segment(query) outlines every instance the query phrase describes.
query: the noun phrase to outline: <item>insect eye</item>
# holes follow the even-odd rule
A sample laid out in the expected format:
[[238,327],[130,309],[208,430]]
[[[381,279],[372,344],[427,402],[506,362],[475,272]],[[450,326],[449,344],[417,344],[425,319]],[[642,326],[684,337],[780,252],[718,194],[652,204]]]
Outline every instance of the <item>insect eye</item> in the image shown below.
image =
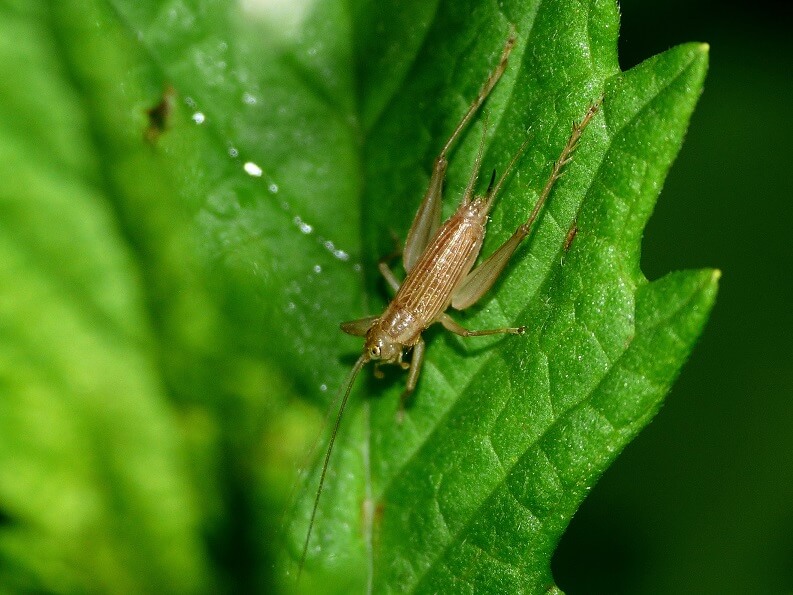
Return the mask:
[[371,347],[369,352],[371,357],[374,358],[379,358],[381,353],[381,350],[379,346],[374,346],[372,347]]

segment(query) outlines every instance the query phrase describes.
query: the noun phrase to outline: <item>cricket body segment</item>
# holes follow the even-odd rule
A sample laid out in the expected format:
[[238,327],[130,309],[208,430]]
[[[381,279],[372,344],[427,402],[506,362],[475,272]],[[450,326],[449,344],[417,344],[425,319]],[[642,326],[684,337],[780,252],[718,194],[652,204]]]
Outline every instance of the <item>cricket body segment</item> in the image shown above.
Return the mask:
[[[435,162],[427,190],[410,228],[402,255],[406,276],[401,284],[385,260],[379,263],[379,270],[396,294],[382,314],[342,323],[340,328],[346,333],[365,338],[364,349],[349,375],[324,460],[299,567],[301,573],[306,558],[311,534],[332,450],[345,407],[358,372],[371,360],[379,364],[396,364],[409,371],[402,402],[415,389],[424,357],[425,345],[421,334],[432,324],[441,323],[447,330],[464,337],[500,334],[524,334],[524,326],[470,331],[454,321],[445,311],[450,307],[460,311],[476,303],[492,286],[521,242],[529,235],[532,226],[566,164],[570,161],[583,131],[600,108],[600,99],[592,105],[579,123],[573,125],[572,132],[527,220],[489,257],[474,268],[484,239],[488,215],[501,188],[528,144],[528,139],[523,142],[496,183],[495,173],[484,196],[474,196],[474,188],[479,176],[485,137],[484,132],[470,179],[459,207],[445,223],[441,224],[441,203],[448,153],[505,71],[509,55],[516,41],[512,26],[499,63],[489,75],[480,92],[449,138]],[[412,351],[410,363],[402,361],[405,354]]]
[[[498,181],[493,185],[494,177],[484,196],[470,197],[481,166],[482,142],[468,187],[456,212],[436,230],[427,243],[422,245],[415,262],[409,262],[403,255],[403,262],[408,273],[401,285],[385,262],[380,263],[381,273],[397,293],[381,316],[361,319],[342,324],[342,329],[347,333],[366,336],[362,358],[380,363],[396,363],[410,370],[403,399],[415,388],[424,354],[424,343],[420,335],[432,324],[439,322],[449,331],[462,336],[478,336],[496,334],[523,334],[524,326],[471,331],[461,326],[445,313],[449,307],[462,310],[476,303],[492,286],[516,249],[530,233],[531,227],[565,166],[571,159],[583,131],[599,109],[599,101],[591,106],[580,123],[574,125],[568,141],[554,165],[550,176],[527,220],[516,229],[512,236],[478,267],[473,268],[482,246],[488,216],[498,192],[527,145],[527,140],[522,144]],[[410,231],[432,223],[419,220],[423,212],[440,212],[440,208],[421,206]],[[440,201],[440,193],[429,195],[433,188],[442,186],[431,179],[430,188],[424,202]],[[405,351],[412,348],[413,354],[409,365],[402,361]],[[407,239],[421,238],[427,236],[418,234]],[[408,255],[408,244],[403,254]]]
[[[383,313],[367,333],[367,347],[379,340],[385,340],[400,345],[404,348],[416,346],[424,330],[439,319],[449,306],[454,292],[471,269],[480,251],[484,237],[487,211],[481,198],[473,202],[463,204],[453,216],[440,227],[400,287],[396,295]],[[385,354],[381,354],[378,360],[389,361]]]

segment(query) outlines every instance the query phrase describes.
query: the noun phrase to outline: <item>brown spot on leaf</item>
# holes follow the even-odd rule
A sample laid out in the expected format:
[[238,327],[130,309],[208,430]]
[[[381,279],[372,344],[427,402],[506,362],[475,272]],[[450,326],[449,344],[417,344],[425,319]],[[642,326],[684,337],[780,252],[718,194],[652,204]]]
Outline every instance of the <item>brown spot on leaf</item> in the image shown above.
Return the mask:
[[167,130],[174,107],[176,95],[176,91],[172,85],[168,85],[163,92],[160,102],[154,106],[146,110],[149,122],[144,134],[145,140],[151,144],[155,144],[161,135]]

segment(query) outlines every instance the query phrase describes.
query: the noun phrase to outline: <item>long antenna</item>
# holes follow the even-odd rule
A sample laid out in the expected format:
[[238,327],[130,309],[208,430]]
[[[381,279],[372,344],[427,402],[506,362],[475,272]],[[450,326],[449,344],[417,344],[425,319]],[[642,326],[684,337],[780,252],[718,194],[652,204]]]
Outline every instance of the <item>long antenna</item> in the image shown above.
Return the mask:
[[364,353],[358,359],[354,365],[348,377],[345,391],[331,436],[324,460],[317,490],[314,501],[308,529],[305,540],[301,556],[298,572],[298,581],[299,581],[305,562],[310,539],[320,498],[322,492],[330,458],[348,398],[355,380],[362,367],[369,361],[368,355]]

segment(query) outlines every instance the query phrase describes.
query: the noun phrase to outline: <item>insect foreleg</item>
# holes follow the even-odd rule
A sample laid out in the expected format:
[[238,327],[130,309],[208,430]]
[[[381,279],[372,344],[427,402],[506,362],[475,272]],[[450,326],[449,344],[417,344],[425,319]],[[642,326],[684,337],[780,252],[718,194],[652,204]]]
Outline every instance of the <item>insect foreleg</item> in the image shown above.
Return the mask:
[[409,370],[405,389],[401,395],[399,407],[397,414],[397,421],[400,422],[404,419],[404,411],[406,403],[413,391],[415,390],[423,363],[425,351],[425,344],[424,340],[420,338],[418,342],[413,348]]
[[341,330],[347,334],[355,336],[365,336],[369,329],[379,317],[377,316],[368,316],[363,318],[341,323],[340,326]]

